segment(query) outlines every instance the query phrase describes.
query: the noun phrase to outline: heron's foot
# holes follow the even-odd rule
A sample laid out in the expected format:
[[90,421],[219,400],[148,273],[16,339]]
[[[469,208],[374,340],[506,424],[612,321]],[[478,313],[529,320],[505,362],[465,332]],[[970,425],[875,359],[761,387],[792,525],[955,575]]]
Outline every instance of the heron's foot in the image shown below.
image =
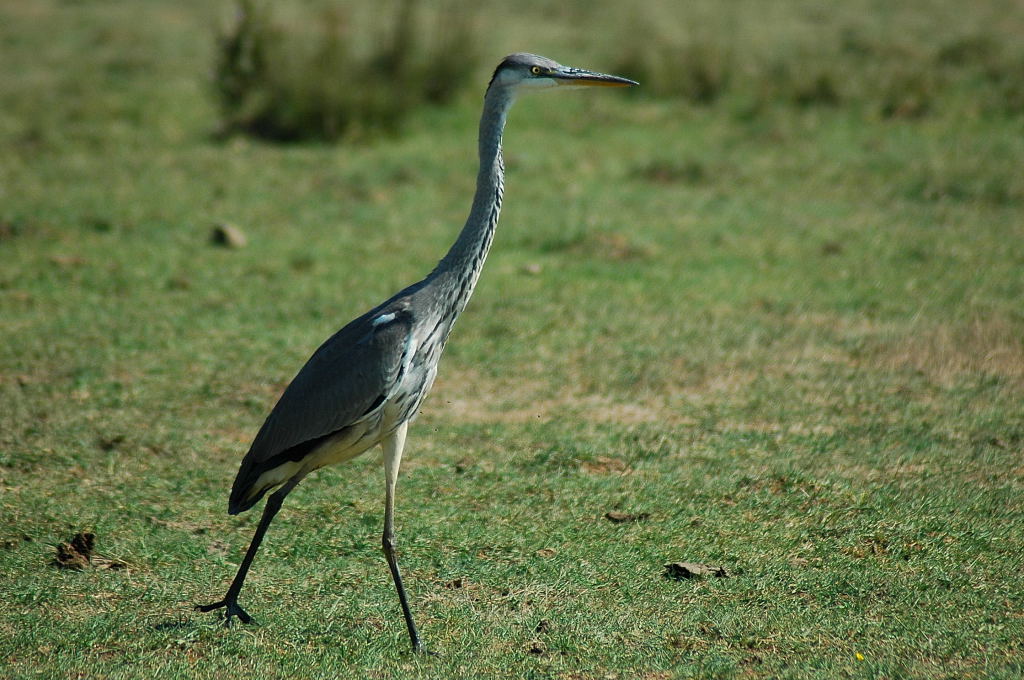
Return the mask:
[[438,657],[439,654],[429,649],[417,638],[413,643],[413,652],[414,654],[426,657]]
[[238,605],[236,598],[224,598],[226,599],[211,604],[203,605],[196,605],[195,609],[202,612],[208,612],[223,608],[225,609],[225,626],[230,626],[233,617],[236,617],[245,624],[250,624],[254,623],[254,619]]

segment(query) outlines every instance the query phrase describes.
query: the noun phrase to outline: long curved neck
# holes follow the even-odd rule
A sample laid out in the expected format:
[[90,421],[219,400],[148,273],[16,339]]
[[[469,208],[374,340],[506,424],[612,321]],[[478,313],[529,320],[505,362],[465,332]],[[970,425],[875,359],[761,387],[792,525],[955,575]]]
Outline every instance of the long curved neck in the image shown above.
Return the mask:
[[502,202],[504,169],[501,148],[502,136],[508,113],[515,97],[505,88],[492,86],[485,96],[479,131],[479,155],[480,163],[475,194],[469,216],[457,239],[431,274],[430,279],[443,278],[449,293],[448,299],[454,314],[460,313],[467,303],[476,283],[493,240]]

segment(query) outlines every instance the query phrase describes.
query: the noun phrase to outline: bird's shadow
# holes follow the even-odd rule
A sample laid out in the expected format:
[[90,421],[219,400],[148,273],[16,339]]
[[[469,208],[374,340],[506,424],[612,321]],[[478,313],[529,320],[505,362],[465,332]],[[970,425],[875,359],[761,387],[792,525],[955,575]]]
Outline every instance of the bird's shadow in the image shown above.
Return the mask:
[[171,617],[151,623],[148,627],[150,630],[163,632],[197,628],[199,623],[194,617],[186,616],[182,614]]

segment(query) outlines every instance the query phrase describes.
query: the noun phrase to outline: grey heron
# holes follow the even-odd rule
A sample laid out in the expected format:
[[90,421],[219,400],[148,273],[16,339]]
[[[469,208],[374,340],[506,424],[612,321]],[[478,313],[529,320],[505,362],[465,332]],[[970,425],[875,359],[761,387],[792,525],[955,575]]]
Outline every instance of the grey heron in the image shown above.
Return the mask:
[[510,108],[519,92],[533,89],[636,85],[633,80],[561,65],[538,55],[520,53],[507,56],[496,68],[485,95],[479,129],[479,167],[475,195],[465,224],[453,245],[429,275],[344,326],[320,346],[292,380],[265,421],[241,463],[230,494],[228,512],[233,515],[248,510],[270,492],[252,541],[223,600],[196,608],[203,612],[224,608],[227,625],[234,616],[249,624],[253,619],[238,603],[239,592],[267,529],[289,492],[313,470],[354,458],[379,443],[382,447],[385,478],[385,501],[382,546],[396,588],[413,649],[420,652],[423,647],[412,616],[396,558],[394,526],[395,487],[409,423],[434,382],[441,354],[453,325],[472,294],[493,239],[503,198],[502,135]]

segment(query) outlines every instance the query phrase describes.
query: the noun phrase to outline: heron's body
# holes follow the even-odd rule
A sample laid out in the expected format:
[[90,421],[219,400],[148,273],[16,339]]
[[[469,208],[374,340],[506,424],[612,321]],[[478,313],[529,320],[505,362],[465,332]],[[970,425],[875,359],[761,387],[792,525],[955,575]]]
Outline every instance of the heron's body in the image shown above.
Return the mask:
[[[410,294],[402,294],[350,323],[321,346],[291,383],[266,421],[243,462],[232,489],[228,512],[235,514],[249,509],[268,491],[322,467],[350,460],[392,435],[400,425],[412,418],[433,382],[442,344],[430,341],[423,323],[417,323]],[[364,389],[360,399],[338,394],[336,383],[330,378],[340,373],[355,383],[374,384],[374,389]],[[357,366],[366,354],[388,357],[370,374],[344,375],[347,366]],[[295,430],[308,433],[300,441],[287,435]],[[313,420],[318,413],[329,413],[330,417],[318,422]]]
[[204,611],[225,607],[228,621],[235,615],[247,622],[252,620],[237,603],[238,593],[265,532],[286,495],[311,471],[354,458],[379,443],[384,449],[386,488],[383,546],[397,589],[414,649],[421,648],[395,558],[393,522],[394,490],[408,426],[436,378],[438,363],[453,324],[468,303],[493,240],[502,203],[504,170],[500,144],[509,108],[521,87],[549,87],[557,85],[632,85],[633,81],[566,67],[536,55],[517,54],[508,57],[498,66],[485,96],[479,136],[480,167],[474,199],[466,224],[446,255],[426,278],[402,291],[343,327],[316,351],[291,382],[261,428],[241,464],[229,497],[230,514],[246,511],[272,490],[257,531],[224,601],[200,607]]

